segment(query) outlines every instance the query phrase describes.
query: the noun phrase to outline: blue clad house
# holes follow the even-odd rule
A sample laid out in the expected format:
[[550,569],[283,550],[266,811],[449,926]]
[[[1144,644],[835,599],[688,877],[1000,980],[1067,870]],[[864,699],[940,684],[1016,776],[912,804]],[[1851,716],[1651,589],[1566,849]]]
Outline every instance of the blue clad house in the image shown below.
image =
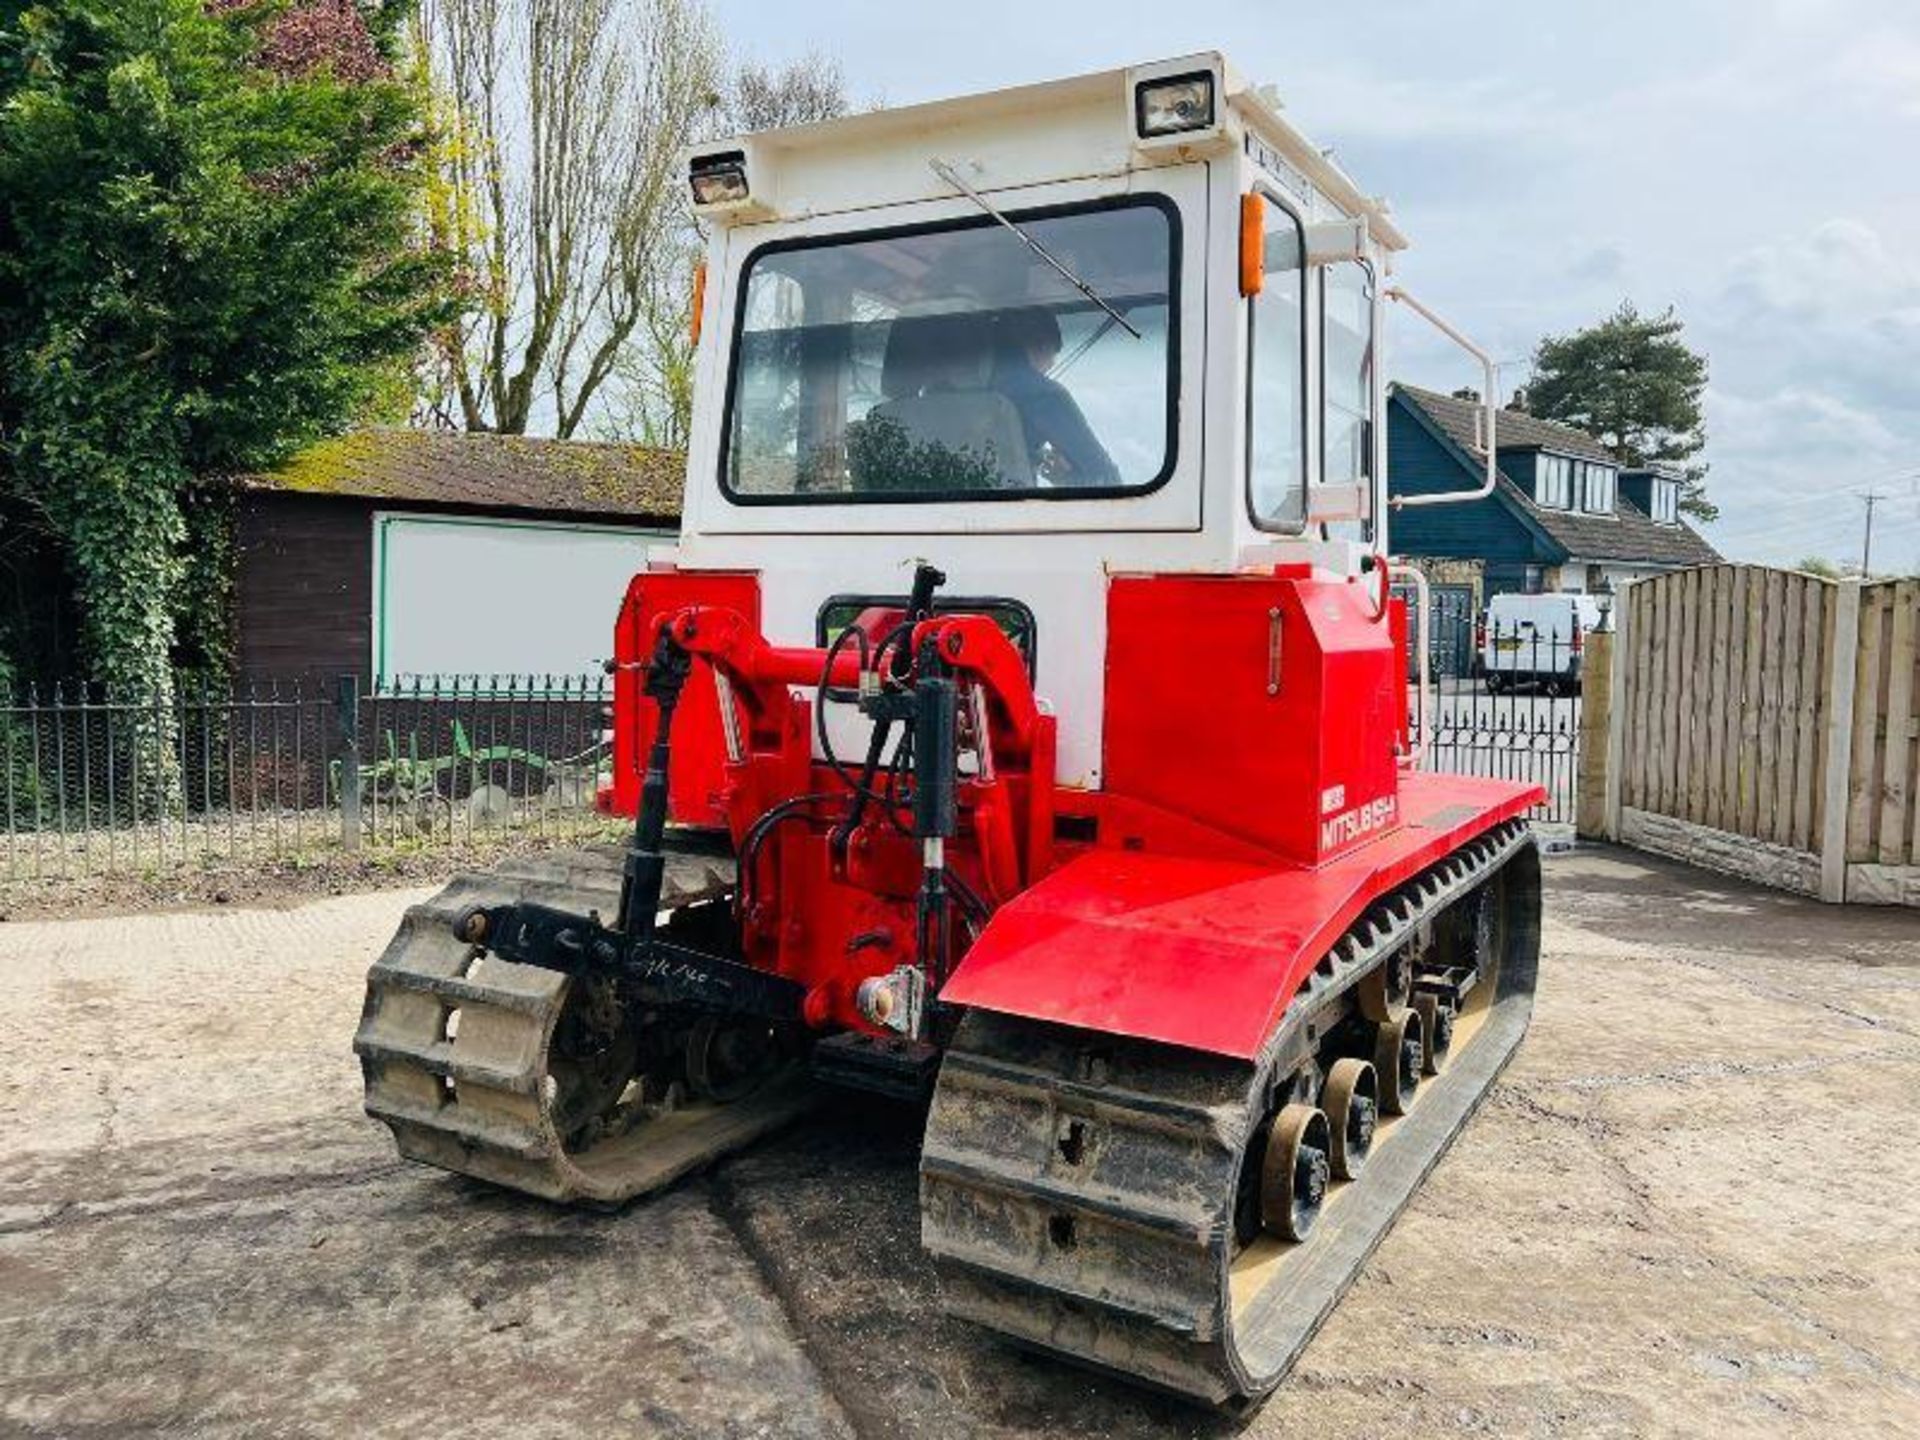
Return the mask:
[[[1720,562],[1718,553],[1679,517],[1679,477],[1660,468],[1625,470],[1595,438],[1570,426],[1503,409],[1496,421],[1499,480],[1494,495],[1470,504],[1397,510],[1392,519],[1391,542],[1395,554],[1420,559],[1433,579],[1476,586],[1481,604],[1493,594],[1558,592],[1612,593],[1623,582],[1681,568]],[[1396,383],[1389,393],[1389,474],[1395,495],[1476,489],[1485,476],[1484,420],[1478,402]]]

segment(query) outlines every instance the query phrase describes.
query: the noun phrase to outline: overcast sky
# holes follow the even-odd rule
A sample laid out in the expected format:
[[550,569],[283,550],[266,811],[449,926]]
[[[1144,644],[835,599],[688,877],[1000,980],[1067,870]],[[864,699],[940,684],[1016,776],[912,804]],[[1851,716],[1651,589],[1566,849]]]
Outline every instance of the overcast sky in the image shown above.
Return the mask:
[[[1864,490],[1889,494],[1876,519],[1874,565],[1920,571],[1920,2],[1892,0],[1559,0],[1548,6],[1473,0],[1385,0],[1369,8],[1228,0],[1130,7],[1101,0],[974,0],[934,5],[885,0],[713,0],[740,52],[774,62],[816,49],[841,59],[855,100],[899,104],[1219,47],[1256,81],[1276,84],[1297,124],[1337,155],[1365,189],[1388,196],[1414,244],[1399,272],[1408,285],[1508,361],[1505,384],[1520,382],[1537,338],[1597,320],[1626,297],[1647,311],[1673,305],[1710,361],[1708,483],[1723,518],[1707,532],[1731,558],[1792,562],[1810,553],[1859,560]],[[1396,315],[1389,374],[1446,388],[1475,379]]]

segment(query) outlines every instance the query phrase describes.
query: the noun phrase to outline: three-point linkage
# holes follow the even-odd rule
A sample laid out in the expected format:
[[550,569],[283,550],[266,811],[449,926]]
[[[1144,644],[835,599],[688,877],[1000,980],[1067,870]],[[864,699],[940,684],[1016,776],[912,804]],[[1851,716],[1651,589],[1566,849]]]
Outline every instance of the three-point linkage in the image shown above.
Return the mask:
[[647,672],[644,691],[657,707],[656,722],[633,833],[625,859],[616,929],[604,925],[597,914],[581,916],[533,903],[469,910],[456,921],[456,932],[469,943],[482,944],[501,959],[581,977],[608,976],[621,980],[632,998],[642,1003],[785,1021],[799,1018],[805,988],[790,979],[665,939],[655,932],[667,861],[665,838],[668,814],[672,722],[692,661],[670,624],[662,624]]

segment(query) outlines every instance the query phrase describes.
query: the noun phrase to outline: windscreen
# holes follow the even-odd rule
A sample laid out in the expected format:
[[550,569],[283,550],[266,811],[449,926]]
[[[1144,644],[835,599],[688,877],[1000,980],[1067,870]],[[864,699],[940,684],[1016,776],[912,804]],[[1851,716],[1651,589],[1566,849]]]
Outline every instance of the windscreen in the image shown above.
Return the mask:
[[[730,385],[724,475],[727,491],[740,502],[983,499],[1090,496],[1150,489],[1172,466],[1176,222],[1170,204],[1141,200],[1009,215],[1027,239],[990,218],[770,247],[753,256],[746,268]],[[1098,301],[1079,290],[1060,269],[1086,284]]]

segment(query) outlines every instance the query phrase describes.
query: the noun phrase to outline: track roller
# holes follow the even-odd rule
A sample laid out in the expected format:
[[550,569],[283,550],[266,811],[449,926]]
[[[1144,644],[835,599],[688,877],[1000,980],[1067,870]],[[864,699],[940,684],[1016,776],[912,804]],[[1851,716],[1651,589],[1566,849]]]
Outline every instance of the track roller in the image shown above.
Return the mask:
[[687,1076],[694,1095],[724,1104],[742,1099],[764,1082],[776,1067],[780,1049],[779,1036],[770,1025],[707,1018],[695,1022],[687,1037],[685,1061]]
[[1321,1099],[1330,1131],[1330,1168],[1335,1179],[1350,1180],[1357,1178],[1371,1149],[1379,1111],[1378,1082],[1373,1066],[1363,1060],[1349,1057],[1335,1061],[1328,1074]]
[[1299,1241],[1307,1238],[1325,1200],[1329,1179],[1330,1131],[1327,1114],[1316,1107],[1296,1103],[1285,1106],[1272,1122],[1263,1162],[1261,1180],[1261,1211],[1264,1228],[1280,1239]]
[[1374,1068],[1378,1078],[1380,1109],[1386,1115],[1403,1115],[1412,1103],[1421,1079],[1425,1046],[1423,1026],[1419,1010],[1403,1009],[1395,1017],[1375,1027]]
[[1365,1019],[1379,1023],[1390,1021],[1397,1012],[1406,1005],[1410,993],[1412,976],[1412,958],[1406,947],[1401,947],[1361,978],[1356,990],[1359,1011]]

